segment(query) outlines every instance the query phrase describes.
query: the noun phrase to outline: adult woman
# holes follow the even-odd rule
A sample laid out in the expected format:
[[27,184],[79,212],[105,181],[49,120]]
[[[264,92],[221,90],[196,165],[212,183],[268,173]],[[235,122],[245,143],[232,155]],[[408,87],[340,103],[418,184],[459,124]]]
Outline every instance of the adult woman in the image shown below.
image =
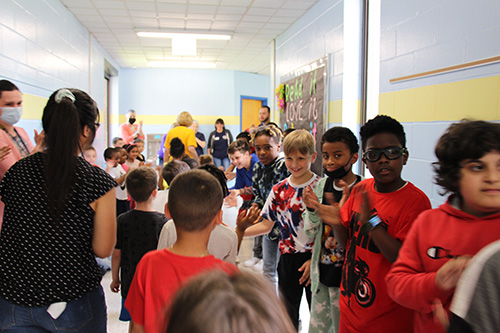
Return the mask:
[[204,134],[198,131],[199,127],[199,122],[195,120],[193,120],[193,124],[189,127],[194,131],[197,144],[196,151],[199,158],[199,156],[204,154],[203,148],[205,148],[206,144],[206,142]]
[[215,126],[216,130],[210,133],[207,150],[208,154],[213,156],[214,164],[219,168],[222,166],[225,170],[229,167],[230,163],[227,153],[228,145],[234,140],[230,131],[225,129],[224,122],[221,118],[216,120]]
[[130,109],[126,115],[127,123],[120,125],[120,131],[121,137],[126,144],[132,144],[134,140],[138,138],[144,140],[145,140],[145,136],[142,130],[143,121],[140,121],[139,124],[135,124],[136,118],[136,114],[135,110]]
[[[14,126],[20,119],[22,115],[22,95],[17,86],[7,80],[0,80],[0,170],[0,181],[7,170],[16,162],[22,158],[28,156],[34,149],[33,145],[28,135],[24,129],[20,127]],[[1,228],[4,205],[0,202],[0,226]],[[35,132],[35,139],[40,142],[43,138]],[[39,150],[40,146],[35,147]]]
[[116,228],[114,182],[104,171],[89,164],[78,155],[92,143],[98,126],[97,120],[98,110],[94,101],[85,93],[76,89],[60,89],[51,95],[43,112],[42,123],[45,134],[45,151],[34,154],[20,160],[9,169],[0,183],[0,196],[5,205],[3,229],[0,235],[0,327],[21,331],[34,330],[41,331],[70,330],[80,332],[106,332],[106,309],[103,291],[100,285],[101,273],[93,255],[104,257],[110,256],[116,240]]
[[173,138],[177,137],[181,140],[185,147],[185,152],[192,158],[197,162],[199,162],[198,155],[195,149],[197,146],[195,135],[193,130],[189,128],[192,125],[193,121],[192,117],[189,112],[183,111],[178,115],[177,120],[177,126],[171,129],[167,134],[165,142],[165,148],[164,157],[167,162],[170,158],[170,143]]

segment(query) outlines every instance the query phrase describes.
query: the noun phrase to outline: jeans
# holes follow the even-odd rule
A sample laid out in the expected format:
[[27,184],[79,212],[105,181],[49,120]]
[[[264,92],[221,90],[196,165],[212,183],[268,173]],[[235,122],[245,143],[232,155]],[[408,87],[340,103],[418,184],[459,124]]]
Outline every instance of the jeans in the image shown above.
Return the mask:
[[276,286],[277,280],[277,268],[280,255],[279,248],[279,240],[270,240],[267,235],[264,234],[262,243],[263,251],[263,275],[272,283]]
[[213,157],[214,164],[218,167],[223,166],[225,171],[226,171],[230,164],[230,161],[228,157],[221,159]]
[[60,316],[55,319],[47,312],[48,306],[36,307],[26,307],[13,304],[0,297],[0,331],[24,332],[28,333],[41,332],[55,332],[60,331],[83,332],[106,332],[107,328],[107,320],[106,307],[103,289],[100,284],[98,287],[84,295],[78,299],[68,302],[66,307]]

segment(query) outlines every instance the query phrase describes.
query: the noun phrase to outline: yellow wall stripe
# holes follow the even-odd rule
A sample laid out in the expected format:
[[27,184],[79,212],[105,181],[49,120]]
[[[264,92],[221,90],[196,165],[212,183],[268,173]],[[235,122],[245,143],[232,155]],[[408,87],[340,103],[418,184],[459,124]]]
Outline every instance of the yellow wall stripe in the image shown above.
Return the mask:
[[47,102],[48,98],[38,96],[24,93],[23,96],[23,114],[22,119],[37,120],[41,120],[42,115],[43,113],[43,109]]
[[401,122],[457,121],[466,118],[486,120],[500,120],[500,75],[488,77],[421,87],[379,94],[379,113],[391,116]]
[[[165,125],[169,126],[177,120],[177,115],[147,115],[137,114],[137,122],[142,120],[144,124],[148,124]],[[221,117],[224,121],[225,125],[240,125],[240,116],[215,116],[197,115],[192,118],[198,121],[202,125],[214,125],[216,120]],[[126,118],[125,115],[121,115],[112,114],[110,118],[110,124],[113,125],[121,124],[126,122]]]

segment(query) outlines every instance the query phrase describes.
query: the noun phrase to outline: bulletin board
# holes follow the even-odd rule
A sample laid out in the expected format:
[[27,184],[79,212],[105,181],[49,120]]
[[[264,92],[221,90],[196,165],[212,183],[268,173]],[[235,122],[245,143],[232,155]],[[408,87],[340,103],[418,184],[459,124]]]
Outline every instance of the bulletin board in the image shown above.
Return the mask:
[[[323,57],[310,64],[302,67],[284,76],[280,79],[281,84],[277,90],[277,97],[279,94],[278,90],[282,89],[282,97],[285,102],[281,104],[280,113],[280,127],[284,130],[291,128],[307,130],[312,134],[316,142],[316,150],[318,154],[315,162],[312,166],[312,171],[321,176],[323,171],[322,164],[320,141],[322,136],[326,130],[327,120],[327,110],[328,92],[327,71],[328,57]],[[278,105],[280,105],[279,101],[280,97],[278,97]]]

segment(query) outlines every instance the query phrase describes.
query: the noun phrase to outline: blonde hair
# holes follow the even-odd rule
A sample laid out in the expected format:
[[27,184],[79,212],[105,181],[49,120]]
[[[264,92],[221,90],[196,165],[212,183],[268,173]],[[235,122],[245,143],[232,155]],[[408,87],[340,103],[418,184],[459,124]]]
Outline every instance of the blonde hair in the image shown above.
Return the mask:
[[183,111],[178,115],[177,120],[178,125],[183,126],[189,127],[193,123],[193,119],[189,112],[185,111]]
[[167,311],[165,326],[167,333],[180,332],[205,333],[217,332],[221,333],[244,332],[264,332],[287,333],[296,331],[286,311],[285,307],[276,294],[275,288],[267,280],[255,273],[242,271],[233,275],[228,274],[220,270],[210,272],[198,275],[177,292]]
[[315,142],[314,138],[311,133],[305,130],[297,130],[288,134],[285,138],[283,144],[283,151],[285,155],[288,155],[296,151],[297,151],[304,155],[313,155],[315,152]]

